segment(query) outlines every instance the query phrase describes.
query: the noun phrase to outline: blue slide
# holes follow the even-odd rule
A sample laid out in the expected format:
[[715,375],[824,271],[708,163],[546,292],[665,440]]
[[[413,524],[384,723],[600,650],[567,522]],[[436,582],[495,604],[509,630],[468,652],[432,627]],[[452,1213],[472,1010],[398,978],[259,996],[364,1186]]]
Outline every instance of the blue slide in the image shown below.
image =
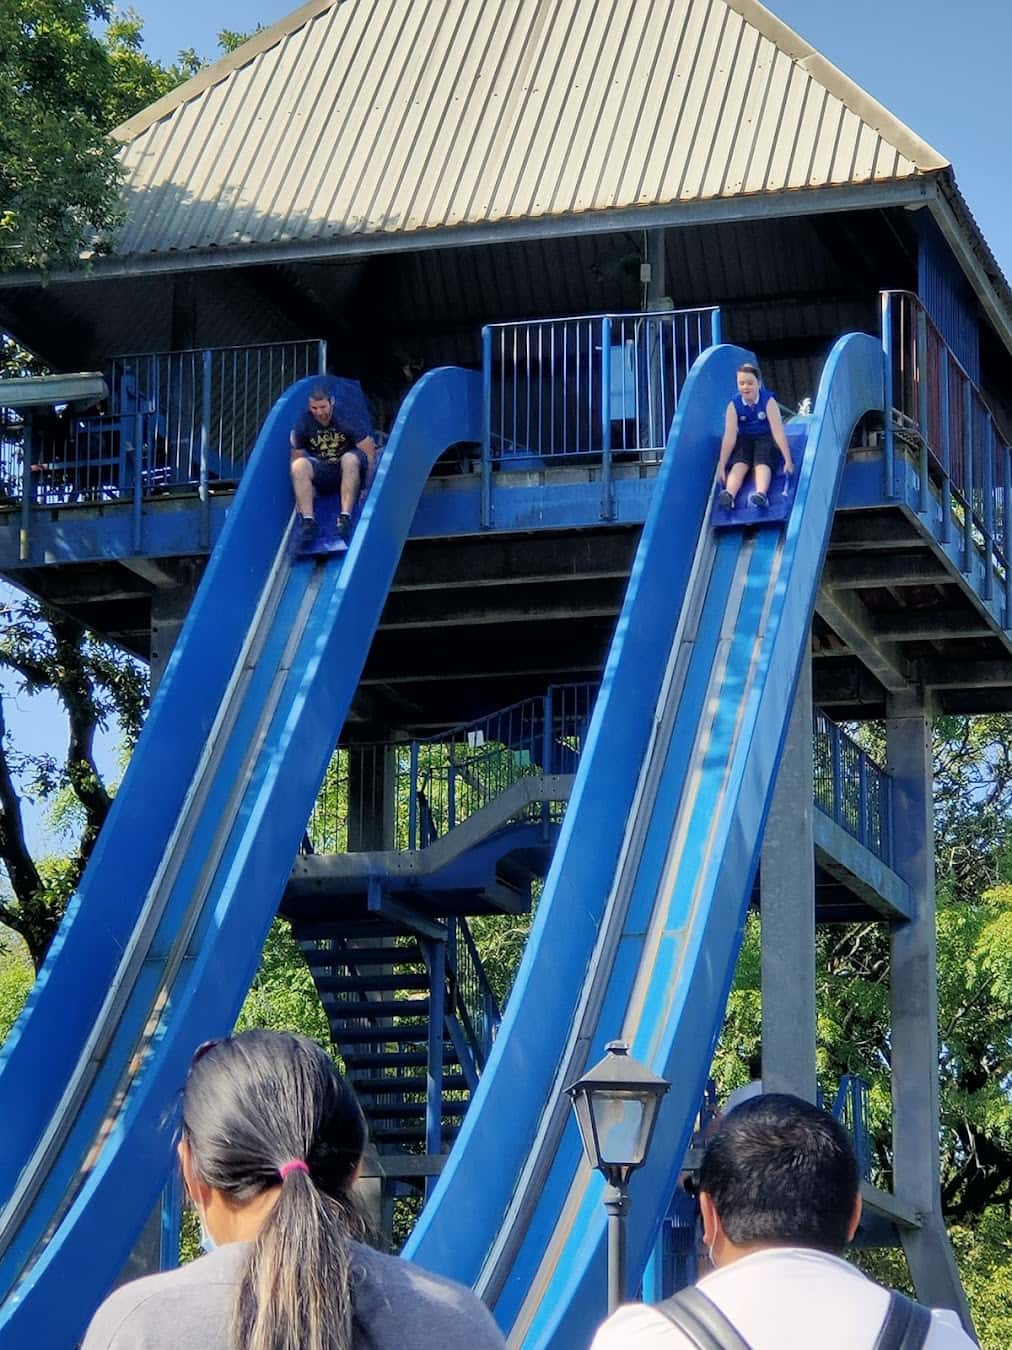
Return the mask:
[[787,525],[714,533],[709,523],[714,467],[735,367],[751,355],[723,346],[704,352],[686,381],[634,565],[572,796],[528,946],[493,1053],[443,1174],[404,1254],[475,1287],[491,1306],[511,1345],[582,1350],[606,1312],[605,1227],[601,1177],[587,1167],[564,1089],[600,1057],[608,1041],[621,1036],[638,1059],[673,1083],[661,1111],[651,1158],[631,1183],[629,1266],[633,1279],[642,1271],[675,1185],[721,1024],[788,722],[848,445],[860,416],[883,405],[883,361],[880,343],[861,334],[839,340],[827,361],[813,414],[790,424],[798,462],[795,502]]
[[80,1339],[99,1294],[112,1286],[166,1180],[171,1163],[172,1107],[195,1045],[232,1028],[354,692],[428,472],[440,452],[455,442],[481,440],[480,375],[444,368],[419,380],[403,406],[348,552],[340,563],[290,562],[286,544],[292,499],[288,476],[288,433],[313,381],[292,386],[267,419],[98,844],[26,1006],[0,1057],[0,1345],[70,1348]]

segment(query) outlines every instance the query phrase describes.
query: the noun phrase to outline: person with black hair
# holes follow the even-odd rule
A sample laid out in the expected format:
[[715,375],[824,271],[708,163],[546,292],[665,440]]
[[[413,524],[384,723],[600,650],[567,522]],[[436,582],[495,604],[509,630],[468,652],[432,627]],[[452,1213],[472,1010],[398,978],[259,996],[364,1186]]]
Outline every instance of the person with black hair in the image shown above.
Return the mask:
[[354,1094],[321,1047],[305,1037],[257,1029],[207,1044],[194,1055],[184,1090],[179,1155],[186,1187],[198,1211],[208,1254],[183,1267],[121,1286],[99,1307],[81,1350],[373,1350],[402,1350],[407,1345],[432,1345],[454,1350],[503,1350],[504,1342],[488,1310],[470,1291],[400,1259],[378,1253],[363,1243],[365,1228],[352,1194],[366,1140],[364,1119]]
[[316,493],[340,495],[339,535],[347,542],[351,534],[352,514],[361,494],[370,486],[375,473],[377,450],[370,415],[360,385],[354,380],[326,376],[310,388],[306,407],[290,432],[290,471],[299,523],[300,543],[310,543],[318,533],[314,502]]
[[698,1182],[704,1241],[715,1269],[693,1288],[660,1305],[631,1304],[619,1309],[599,1330],[591,1350],[679,1350],[683,1347],[722,1347],[729,1350],[868,1350],[887,1345],[934,1350],[972,1350],[974,1344],[948,1309],[931,1311],[891,1294],[838,1256],[858,1228],[861,1214],[860,1174],[847,1132],[829,1113],[788,1094],[760,1094],[741,1103],[725,1116],[706,1146]]
[[749,497],[749,505],[762,508],[768,507],[768,495],[774,471],[782,455],[785,472],[790,476],[794,469],[790,447],[784,430],[776,395],[763,384],[759,368],[747,363],[738,367],[736,373],[737,392],[726,408],[725,425],[719,456],[717,476],[721,486],[718,501],[722,508],[731,510],[748,473],[754,472],[754,489]]

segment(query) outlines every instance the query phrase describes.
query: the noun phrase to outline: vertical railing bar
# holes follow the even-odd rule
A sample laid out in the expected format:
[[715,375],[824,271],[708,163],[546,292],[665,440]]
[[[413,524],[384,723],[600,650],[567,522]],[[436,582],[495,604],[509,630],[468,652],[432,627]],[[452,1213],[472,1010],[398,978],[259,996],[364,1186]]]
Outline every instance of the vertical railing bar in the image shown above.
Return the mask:
[[990,413],[984,410],[982,447],[983,455],[983,523],[984,545],[984,573],[983,598],[989,602],[993,595],[994,563],[994,512],[995,500],[993,476],[995,435],[993,421]]
[[492,369],[493,353],[491,328],[487,325],[482,328],[481,338],[482,346],[482,381],[483,393],[481,469],[480,525],[484,530],[491,527],[491,484],[492,394]]
[[929,431],[928,398],[928,370],[927,325],[926,315],[922,307],[918,306],[916,312],[915,340],[917,391],[917,416],[919,436],[919,513],[926,516],[929,509],[929,459],[928,436]]
[[951,472],[951,454],[950,383],[951,364],[947,352],[943,348],[942,359],[944,374],[941,378],[942,463],[944,472],[942,489],[940,541],[944,544],[949,544],[951,533],[952,495]]
[[884,471],[883,494],[888,500],[895,496],[895,446],[893,420],[894,390],[893,385],[894,353],[892,323],[893,319],[893,296],[889,291],[883,291],[880,296],[881,310],[881,327],[884,358]]
[[973,532],[973,416],[972,390],[969,383],[963,382],[963,407],[964,441],[963,449],[964,489],[963,572],[969,576],[972,572]]
[[601,381],[602,415],[601,420],[602,462],[601,519],[612,520],[614,513],[612,494],[611,413],[610,402],[610,365],[611,317],[606,315],[602,321],[601,334],[602,352]]

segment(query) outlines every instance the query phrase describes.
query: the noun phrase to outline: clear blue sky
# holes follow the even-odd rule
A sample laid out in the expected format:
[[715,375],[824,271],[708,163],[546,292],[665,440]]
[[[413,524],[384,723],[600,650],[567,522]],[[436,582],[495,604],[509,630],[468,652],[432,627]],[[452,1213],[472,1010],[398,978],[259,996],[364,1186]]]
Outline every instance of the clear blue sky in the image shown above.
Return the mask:
[[[953,163],[959,186],[1007,277],[1012,278],[1012,215],[1009,186],[1012,152],[1007,128],[1012,40],[1012,0],[839,0],[776,0],[767,7]],[[258,22],[268,26],[296,8],[285,0],[134,0],[134,6],[145,22],[145,45],[150,54],[169,63],[182,48],[192,47],[209,58],[217,54],[216,35],[219,30],[252,31]]]

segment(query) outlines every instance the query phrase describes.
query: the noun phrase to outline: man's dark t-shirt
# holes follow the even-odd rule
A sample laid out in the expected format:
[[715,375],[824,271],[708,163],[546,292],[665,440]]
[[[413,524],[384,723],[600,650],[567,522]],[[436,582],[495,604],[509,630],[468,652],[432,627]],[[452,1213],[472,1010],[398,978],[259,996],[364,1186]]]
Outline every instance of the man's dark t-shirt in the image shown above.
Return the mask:
[[372,421],[360,386],[356,380],[329,377],[322,382],[333,400],[333,409],[330,422],[324,427],[319,424],[307,407],[300,415],[293,429],[293,440],[296,447],[323,461],[338,462],[343,453],[373,434]]

